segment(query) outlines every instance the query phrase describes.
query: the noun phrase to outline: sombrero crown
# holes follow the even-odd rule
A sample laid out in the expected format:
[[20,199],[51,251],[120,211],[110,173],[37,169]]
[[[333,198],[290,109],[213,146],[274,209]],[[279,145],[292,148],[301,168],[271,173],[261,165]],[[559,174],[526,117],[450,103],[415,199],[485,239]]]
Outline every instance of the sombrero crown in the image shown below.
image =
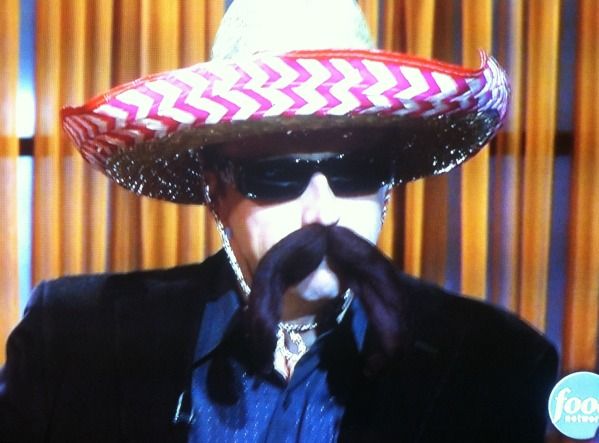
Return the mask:
[[214,45],[212,60],[186,68],[148,76],[115,88],[79,107],[66,107],[62,114],[63,126],[86,160],[124,187],[140,194],[181,203],[203,203],[202,147],[226,144],[238,146],[238,155],[255,155],[256,139],[263,143],[275,138],[282,153],[293,150],[296,137],[313,137],[316,132],[336,135],[348,140],[366,132],[387,149],[395,165],[396,182],[403,182],[424,176],[448,171],[474,154],[496,133],[506,112],[509,90],[505,73],[493,58],[481,53],[481,68],[472,69],[374,49],[363,16],[354,0],[236,0],[225,14]]

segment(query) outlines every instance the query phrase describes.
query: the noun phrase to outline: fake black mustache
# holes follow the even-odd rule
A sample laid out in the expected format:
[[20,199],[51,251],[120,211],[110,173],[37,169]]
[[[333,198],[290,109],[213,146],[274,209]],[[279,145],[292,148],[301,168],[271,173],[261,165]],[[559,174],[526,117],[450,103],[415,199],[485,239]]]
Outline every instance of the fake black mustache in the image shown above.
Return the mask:
[[398,349],[402,340],[406,323],[403,317],[405,301],[397,272],[392,263],[371,243],[343,227],[312,224],[295,231],[274,245],[260,261],[253,276],[253,285],[245,318],[246,330],[255,362],[259,370],[268,373],[272,368],[272,362],[276,341],[277,325],[281,317],[283,294],[287,288],[297,284],[315,270],[326,256],[329,265],[339,277],[361,301],[381,350],[387,356],[392,356]]

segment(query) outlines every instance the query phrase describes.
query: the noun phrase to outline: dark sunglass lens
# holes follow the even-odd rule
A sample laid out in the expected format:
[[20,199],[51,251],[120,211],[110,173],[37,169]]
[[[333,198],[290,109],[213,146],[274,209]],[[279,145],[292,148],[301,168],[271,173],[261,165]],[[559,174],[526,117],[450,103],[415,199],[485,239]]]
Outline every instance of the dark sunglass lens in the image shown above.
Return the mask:
[[326,166],[325,174],[332,190],[336,196],[345,197],[372,194],[376,192],[383,186],[391,182],[392,174],[392,169],[390,160],[381,156],[380,157],[357,155],[348,155],[341,158],[331,159]]
[[320,172],[326,176],[330,187],[335,195],[343,197],[356,196],[376,193],[382,186],[391,182],[392,172],[391,162],[384,156],[372,156],[352,153],[354,154],[338,154],[319,159],[284,157],[261,160],[240,162],[234,165],[234,173],[236,185],[240,193],[251,199],[270,201],[278,201],[296,199],[304,192],[311,178],[315,173]]
[[281,200],[289,200],[294,199],[300,196],[306,187],[311,175],[310,171],[305,169],[305,165],[296,163],[295,159],[291,158],[280,158],[278,159],[269,159],[258,161],[250,161],[237,164],[235,168],[235,180],[238,191],[242,194],[251,199],[272,201]]

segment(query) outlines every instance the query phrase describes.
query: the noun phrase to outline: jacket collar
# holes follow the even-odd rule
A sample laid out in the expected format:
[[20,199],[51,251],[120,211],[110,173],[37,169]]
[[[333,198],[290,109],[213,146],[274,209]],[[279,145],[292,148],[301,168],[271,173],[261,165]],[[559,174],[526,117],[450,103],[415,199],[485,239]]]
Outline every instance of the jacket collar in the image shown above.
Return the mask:
[[221,296],[206,303],[203,313],[194,353],[194,363],[204,359],[222,342],[231,321],[237,311],[241,306],[237,292],[232,289]]
[[[208,259],[201,265],[184,266],[164,271],[148,271],[112,276],[107,286],[107,291],[114,300],[116,356],[115,364],[118,375],[120,399],[120,431],[127,441],[185,441],[180,433],[171,425],[181,392],[187,389],[189,383],[194,350],[201,320],[208,317],[204,315],[207,307],[213,304],[219,305],[218,297],[232,280],[228,274],[229,269],[224,254],[220,253]],[[209,308],[213,315],[219,309]]]

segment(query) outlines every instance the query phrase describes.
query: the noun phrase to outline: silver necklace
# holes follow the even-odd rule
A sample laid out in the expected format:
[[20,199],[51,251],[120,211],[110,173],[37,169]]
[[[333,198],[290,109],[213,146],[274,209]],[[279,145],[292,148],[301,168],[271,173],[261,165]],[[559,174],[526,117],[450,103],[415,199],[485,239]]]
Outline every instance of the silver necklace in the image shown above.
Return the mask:
[[[301,333],[316,329],[318,325],[317,322],[315,322],[304,324],[293,324],[285,322],[279,322],[276,337],[277,335],[277,341],[275,350],[275,354],[278,353],[284,357],[287,367],[293,368],[302,356],[306,353],[308,349],[301,335]],[[295,351],[290,350],[287,345],[286,336],[288,336],[290,341],[295,347]]]
[[290,332],[300,333],[315,329],[319,323],[315,322],[303,324],[297,324],[285,322],[278,322],[278,329],[285,331],[283,332],[292,333]]
[[[317,322],[306,323],[302,324],[283,322],[279,322],[277,326],[277,341],[275,353],[279,352],[284,358],[288,367],[294,367],[297,362],[308,350],[307,346],[300,334],[315,329],[319,326]],[[341,321],[347,310],[353,298],[352,290],[348,289],[344,292],[343,299],[343,303],[340,312],[336,318],[337,324]],[[290,350],[285,339],[286,334],[289,336],[289,341],[295,345],[295,352]]]

